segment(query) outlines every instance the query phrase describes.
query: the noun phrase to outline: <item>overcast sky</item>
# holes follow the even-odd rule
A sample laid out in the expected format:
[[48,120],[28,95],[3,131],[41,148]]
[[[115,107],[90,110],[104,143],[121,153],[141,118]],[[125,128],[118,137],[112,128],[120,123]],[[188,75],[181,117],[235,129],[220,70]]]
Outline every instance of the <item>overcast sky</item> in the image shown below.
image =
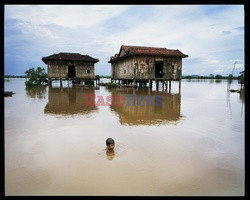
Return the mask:
[[238,76],[240,71],[244,70],[244,5],[70,5],[5,5],[4,22],[4,75],[24,75],[25,70],[34,67],[44,67],[47,71],[47,66],[42,62],[41,58],[55,53],[66,52],[85,54],[100,60],[96,65],[95,74],[102,75],[111,75],[111,66],[108,62],[111,56],[119,52],[121,45],[130,45],[156,47],[162,47],[170,49],[178,49],[183,53],[190,56],[183,59],[183,75],[191,75],[193,74],[204,75],[214,74],[229,75],[232,71],[235,61],[237,61],[233,75]]

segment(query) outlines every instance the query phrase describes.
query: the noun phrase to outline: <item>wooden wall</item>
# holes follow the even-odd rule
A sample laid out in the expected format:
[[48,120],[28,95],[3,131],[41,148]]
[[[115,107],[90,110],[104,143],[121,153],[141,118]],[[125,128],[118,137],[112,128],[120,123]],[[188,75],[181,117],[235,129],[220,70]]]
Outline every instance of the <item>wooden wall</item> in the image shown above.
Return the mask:
[[[95,75],[95,71],[94,64],[93,62],[73,61],[49,61],[47,62],[48,70],[48,77],[51,78],[68,78],[68,66],[75,66],[76,76],[76,78],[90,79],[94,79]],[[89,70],[89,73],[87,73],[87,70]]]
[[[177,80],[181,79],[182,71],[182,59],[180,58],[158,57],[154,56],[155,57],[149,56],[133,56],[118,61],[111,64],[111,78],[114,79],[154,79],[155,77],[155,61],[162,61],[163,63],[163,79],[168,79]],[[174,66],[174,70],[173,71],[172,66]]]

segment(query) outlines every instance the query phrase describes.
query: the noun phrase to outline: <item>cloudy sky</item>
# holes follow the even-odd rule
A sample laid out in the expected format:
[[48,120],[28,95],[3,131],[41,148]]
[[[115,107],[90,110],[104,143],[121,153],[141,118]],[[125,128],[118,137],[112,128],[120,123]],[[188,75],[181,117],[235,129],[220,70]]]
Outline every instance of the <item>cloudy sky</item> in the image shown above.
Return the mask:
[[215,74],[226,75],[231,74],[235,61],[237,61],[233,75],[238,76],[240,71],[244,70],[244,5],[5,5],[4,22],[4,75],[24,75],[24,71],[32,67],[36,68],[39,66],[43,67],[47,70],[46,65],[42,62],[41,58],[55,53],[66,52],[85,54],[100,60],[96,65],[95,73],[99,75],[110,75],[111,71],[111,67],[109,62],[110,57],[119,52],[120,46],[125,45],[147,46],[154,47],[162,47],[170,49],[178,49],[189,57],[183,59],[183,75],[190,75],[194,74],[203,75]]

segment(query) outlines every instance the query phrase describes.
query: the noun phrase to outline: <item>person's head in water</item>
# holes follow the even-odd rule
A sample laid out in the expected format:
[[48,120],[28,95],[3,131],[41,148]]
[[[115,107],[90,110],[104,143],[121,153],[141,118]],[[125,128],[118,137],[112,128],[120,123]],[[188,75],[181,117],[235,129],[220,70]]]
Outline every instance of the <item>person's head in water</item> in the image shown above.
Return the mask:
[[107,152],[108,151],[114,151],[115,143],[113,139],[112,138],[108,138],[106,141]]

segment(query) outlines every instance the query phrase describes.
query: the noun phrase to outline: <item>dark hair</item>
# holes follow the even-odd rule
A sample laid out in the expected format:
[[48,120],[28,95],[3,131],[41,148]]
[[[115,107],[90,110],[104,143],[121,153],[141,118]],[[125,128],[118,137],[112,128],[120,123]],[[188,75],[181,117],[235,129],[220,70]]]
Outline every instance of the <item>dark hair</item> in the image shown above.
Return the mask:
[[113,139],[112,138],[108,138],[106,141],[106,145],[114,144],[115,143]]

